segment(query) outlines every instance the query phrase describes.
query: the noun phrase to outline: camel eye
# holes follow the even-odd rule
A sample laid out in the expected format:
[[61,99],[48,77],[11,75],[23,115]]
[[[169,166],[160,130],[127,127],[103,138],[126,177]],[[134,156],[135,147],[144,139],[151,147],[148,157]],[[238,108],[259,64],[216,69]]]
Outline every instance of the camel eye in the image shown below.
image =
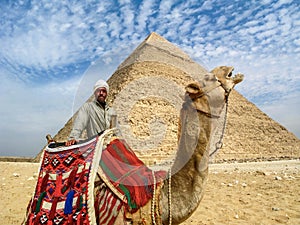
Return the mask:
[[227,76],[227,77],[231,77],[232,76],[232,72],[230,72]]

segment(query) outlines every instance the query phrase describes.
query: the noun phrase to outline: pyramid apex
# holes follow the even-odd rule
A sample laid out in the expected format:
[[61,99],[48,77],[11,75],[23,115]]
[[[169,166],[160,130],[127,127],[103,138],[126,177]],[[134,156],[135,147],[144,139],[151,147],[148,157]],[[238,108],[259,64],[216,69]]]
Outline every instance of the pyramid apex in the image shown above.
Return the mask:
[[155,32],[154,32],[150,33],[150,34],[145,40],[146,42],[157,41],[163,41],[167,42],[167,40]]
[[[178,47],[172,43],[155,32],[151,32],[144,40],[123,62],[119,65],[118,69],[120,69],[131,64],[138,62],[149,61],[153,61],[173,65],[188,73],[190,73],[186,71],[190,69],[192,63],[198,69],[195,69],[195,74],[206,73],[206,69],[197,64],[184,52]],[[185,63],[190,64],[186,68],[182,65]]]

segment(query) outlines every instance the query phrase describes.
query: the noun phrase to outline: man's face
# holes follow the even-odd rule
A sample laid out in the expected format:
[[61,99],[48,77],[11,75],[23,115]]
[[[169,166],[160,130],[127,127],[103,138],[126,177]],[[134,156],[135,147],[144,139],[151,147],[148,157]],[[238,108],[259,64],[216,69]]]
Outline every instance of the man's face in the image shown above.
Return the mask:
[[97,89],[96,90],[94,93],[96,99],[100,102],[105,102],[105,100],[107,96],[107,92],[106,88],[102,87],[101,87]]

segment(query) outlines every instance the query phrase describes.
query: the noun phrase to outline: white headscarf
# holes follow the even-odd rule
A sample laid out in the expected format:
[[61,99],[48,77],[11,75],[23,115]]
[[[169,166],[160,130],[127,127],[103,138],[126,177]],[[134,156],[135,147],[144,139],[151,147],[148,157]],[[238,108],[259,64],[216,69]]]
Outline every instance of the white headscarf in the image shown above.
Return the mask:
[[94,86],[94,92],[99,88],[103,87],[106,88],[107,94],[109,91],[109,86],[106,81],[105,81],[101,79],[97,81]]

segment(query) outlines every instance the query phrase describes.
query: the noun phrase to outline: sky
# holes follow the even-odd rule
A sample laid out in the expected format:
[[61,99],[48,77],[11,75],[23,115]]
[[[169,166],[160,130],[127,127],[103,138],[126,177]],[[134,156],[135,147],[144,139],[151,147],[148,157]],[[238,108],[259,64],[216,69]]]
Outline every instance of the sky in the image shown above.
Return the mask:
[[300,138],[300,24],[300,2],[296,0],[212,0],[208,1],[196,0],[154,0],[140,1],[120,0],[116,1],[108,0],[95,1],[39,0],[1,0],[0,9],[0,72],[1,82],[0,97],[1,107],[0,156],[35,156],[46,143],[45,137],[48,133],[54,136],[65,124],[77,109],[92,93],[87,92],[99,78],[108,79],[118,67],[151,32],[156,32],[188,54],[193,60],[209,70],[221,65],[235,66],[235,72],[242,72],[246,79],[234,88],[265,113]]

